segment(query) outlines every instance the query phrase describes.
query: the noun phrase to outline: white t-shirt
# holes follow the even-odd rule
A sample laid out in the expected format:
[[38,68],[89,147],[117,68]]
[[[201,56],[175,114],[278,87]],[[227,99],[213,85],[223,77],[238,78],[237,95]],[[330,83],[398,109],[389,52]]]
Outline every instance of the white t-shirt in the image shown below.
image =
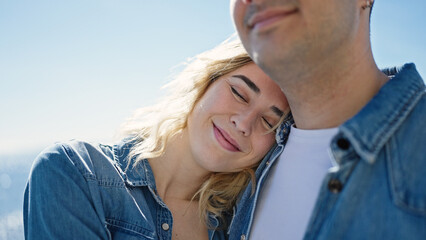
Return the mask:
[[298,129],[292,126],[287,143],[280,157],[271,170],[260,194],[255,212],[253,225],[250,239],[255,240],[265,240],[284,239],[295,240],[303,238],[312,211],[314,207],[321,184],[327,172],[332,166],[332,159],[330,154],[329,147],[332,137],[337,133],[338,128],[315,130],[304,130]]

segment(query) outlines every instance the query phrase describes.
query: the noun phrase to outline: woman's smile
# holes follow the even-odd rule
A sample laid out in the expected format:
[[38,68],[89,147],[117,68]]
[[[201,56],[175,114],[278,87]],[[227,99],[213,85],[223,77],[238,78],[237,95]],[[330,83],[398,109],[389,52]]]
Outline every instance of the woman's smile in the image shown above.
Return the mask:
[[225,149],[232,152],[239,152],[241,151],[239,146],[237,142],[224,130],[218,127],[213,123],[213,129],[214,135],[219,144],[220,145]]

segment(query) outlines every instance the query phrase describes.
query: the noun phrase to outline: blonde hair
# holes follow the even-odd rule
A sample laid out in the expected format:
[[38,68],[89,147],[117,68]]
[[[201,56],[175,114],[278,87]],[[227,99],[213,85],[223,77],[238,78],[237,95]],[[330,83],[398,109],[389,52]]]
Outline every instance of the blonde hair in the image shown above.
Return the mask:
[[[154,106],[138,109],[133,116],[123,127],[124,134],[129,135],[135,143],[130,153],[129,158],[135,157],[135,165],[146,159],[159,157],[164,153],[168,140],[183,130],[187,125],[188,117],[198,100],[203,96],[210,84],[219,78],[247,64],[252,63],[252,61],[239,40],[228,40],[213,49],[199,54],[188,61],[184,70],[171,82],[165,86],[171,91],[168,96]],[[199,200],[200,218],[211,228],[208,219],[209,212],[224,221],[223,214],[231,209],[242,191],[254,177],[254,169],[257,165],[239,172],[227,173],[212,173],[195,194],[193,200]]]

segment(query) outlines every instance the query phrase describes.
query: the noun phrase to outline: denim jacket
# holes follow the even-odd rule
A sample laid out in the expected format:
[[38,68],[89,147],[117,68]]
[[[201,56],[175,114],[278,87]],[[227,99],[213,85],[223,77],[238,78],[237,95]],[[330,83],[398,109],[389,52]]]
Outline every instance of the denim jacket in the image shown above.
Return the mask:
[[[426,106],[425,85],[415,68],[414,64],[407,64],[400,68],[385,69],[383,72],[392,77],[360,112],[339,127],[339,131],[333,139],[330,145],[332,155],[337,166],[331,169],[323,180],[308,226],[303,239],[333,240],[350,239],[426,239]],[[251,184],[244,192],[236,205],[228,232],[230,240],[242,240],[249,239],[255,210],[259,194],[271,168],[282,152],[285,145],[291,122],[283,123],[277,135],[277,144],[268,154],[262,162],[256,172],[257,185],[254,193],[251,192]]]
[[[157,194],[153,173],[147,159],[133,168],[132,161],[127,169],[127,156],[132,145],[126,141],[114,146],[100,145],[95,146],[90,144],[78,141],[72,141],[68,143],[59,144],[47,149],[39,155],[33,165],[25,191],[24,202],[24,226],[26,239],[124,239],[128,240],[145,239],[160,239],[164,240],[172,238],[172,231],[173,221],[171,212]],[[209,230],[209,239],[225,239],[222,231]],[[212,217],[212,225],[218,227],[218,221]]]

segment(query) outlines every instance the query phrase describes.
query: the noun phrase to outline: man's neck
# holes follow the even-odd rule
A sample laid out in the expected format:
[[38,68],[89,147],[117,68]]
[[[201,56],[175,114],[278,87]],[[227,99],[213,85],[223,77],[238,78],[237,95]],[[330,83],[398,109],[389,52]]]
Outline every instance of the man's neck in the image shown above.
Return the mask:
[[[287,97],[297,127],[303,129],[319,129],[337,127],[358,113],[374,96],[388,79],[377,67],[369,50],[363,54],[353,54],[356,57],[343,59],[340,61],[325,61],[316,65],[303,73],[298,75],[298,79],[281,79],[280,85]],[[352,56],[349,52],[347,56]]]

